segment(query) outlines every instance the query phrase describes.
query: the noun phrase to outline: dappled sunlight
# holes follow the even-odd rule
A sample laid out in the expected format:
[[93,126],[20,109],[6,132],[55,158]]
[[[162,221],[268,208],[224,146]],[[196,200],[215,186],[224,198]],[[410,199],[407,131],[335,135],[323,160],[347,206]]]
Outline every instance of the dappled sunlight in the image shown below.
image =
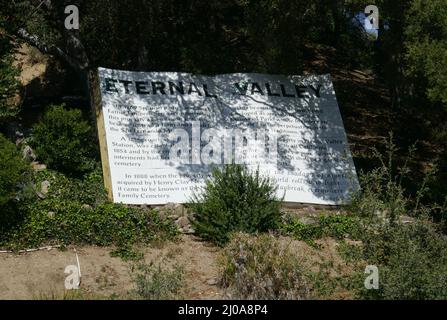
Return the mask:
[[[301,202],[327,204],[339,204],[348,200],[350,193],[358,188],[356,173],[348,147],[342,120],[338,107],[333,86],[329,75],[304,77],[258,74],[225,74],[212,77],[172,72],[129,72],[101,68],[100,73],[110,166],[112,170],[112,182],[115,200],[134,203],[157,202],[186,202],[192,191],[203,184],[203,179],[209,176],[212,167],[235,162],[243,163],[253,170],[258,168],[262,174],[269,176],[279,184],[278,196],[285,196],[285,202]],[[139,175],[144,179],[149,178],[166,177],[176,173],[180,177],[175,184],[183,184],[186,178],[192,181],[192,188],[182,189],[172,186],[173,195],[166,195],[166,200],[146,200],[139,197],[124,199],[119,196],[115,173],[120,172],[120,180],[125,181]],[[134,152],[133,156],[116,154],[120,152]],[[135,186],[132,192],[144,191]],[[137,184],[148,183],[138,179]],[[153,193],[158,188],[154,188],[148,193]]]

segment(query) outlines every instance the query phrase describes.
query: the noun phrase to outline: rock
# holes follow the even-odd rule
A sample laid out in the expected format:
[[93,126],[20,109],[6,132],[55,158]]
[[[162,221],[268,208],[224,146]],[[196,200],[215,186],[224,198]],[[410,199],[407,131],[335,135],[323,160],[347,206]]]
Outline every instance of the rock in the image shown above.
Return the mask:
[[189,227],[181,229],[181,232],[184,234],[194,234],[195,232],[195,231],[192,227]]
[[164,207],[165,210],[174,210],[175,206],[175,203],[167,203]]
[[174,204],[174,205],[171,211],[172,211],[172,214],[177,215],[179,217],[184,215],[185,211],[185,209],[183,205],[181,204]]
[[32,162],[31,165],[32,169],[36,171],[41,171],[46,169],[46,165],[44,164],[43,164],[36,162]]
[[189,217],[183,216],[179,218],[174,223],[180,228],[184,230],[190,227],[190,222],[188,218]]
[[87,210],[92,210],[92,206],[91,206],[88,204],[83,204],[81,207],[82,209]]
[[161,217],[168,218],[172,220],[174,220],[185,215],[186,211],[182,204],[167,203],[164,207],[157,207],[157,211],[158,211]]
[[301,216],[303,217],[299,217],[299,221],[305,225],[310,225],[315,223],[316,221],[317,220],[313,217],[309,216]]
[[41,183],[41,185],[40,190],[37,190],[36,192],[37,196],[41,199],[45,199],[46,198],[49,191],[50,182],[46,180]]
[[46,197],[47,196],[43,194],[39,191],[36,192],[36,193],[39,198],[41,199],[45,199]]
[[40,193],[44,195],[45,196],[47,195],[49,191],[50,183],[50,182],[46,180],[41,183],[41,188]]
[[37,158],[37,157],[34,152],[32,148],[28,145],[27,145],[23,148],[22,152],[22,156],[24,160],[32,162],[36,160]]
[[17,131],[15,134],[15,143],[17,147],[19,147],[24,143],[25,139],[24,134],[21,132]]
[[218,280],[214,278],[211,278],[209,279],[205,282],[209,285],[210,285],[214,286],[218,284],[219,282]]
[[49,211],[47,215],[48,215],[49,218],[53,218],[55,214],[53,211]]

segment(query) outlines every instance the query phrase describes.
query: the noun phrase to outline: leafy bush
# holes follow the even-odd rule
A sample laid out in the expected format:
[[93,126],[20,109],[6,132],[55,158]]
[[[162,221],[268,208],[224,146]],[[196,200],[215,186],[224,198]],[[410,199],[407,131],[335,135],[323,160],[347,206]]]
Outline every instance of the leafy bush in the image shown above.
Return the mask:
[[308,241],[320,238],[323,236],[323,231],[319,225],[315,223],[310,224],[306,224],[296,218],[292,218],[288,217],[281,227],[282,232],[287,235],[293,236],[295,238],[299,240]]
[[[22,223],[0,237],[0,246],[12,249],[18,249],[56,243],[65,245],[75,244],[115,245],[121,248],[128,248],[137,243],[147,243],[155,240],[172,239],[177,233],[177,229],[173,222],[163,219],[153,210],[149,211],[138,208],[117,204],[107,203],[100,177],[94,172],[89,174],[82,180],[66,177],[59,173],[49,171],[45,173],[37,173],[36,182],[43,180],[50,181],[49,191],[45,198],[25,202],[21,205]],[[85,193],[95,189],[100,190],[98,200]]]
[[31,143],[34,147],[39,158],[51,168],[71,173],[78,173],[93,169],[94,163],[94,144],[92,140],[93,135],[92,130],[88,122],[83,119],[81,111],[77,109],[66,110],[63,105],[51,105],[44,115],[42,121],[34,126]]
[[388,223],[374,225],[363,232],[362,236],[364,260],[378,266],[380,279],[378,290],[361,291],[361,297],[379,299],[447,299],[447,238],[439,233],[431,223],[420,220],[408,225],[396,224],[392,225]]
[[396,159],[396,154],[397,148],[393,141],[393,137],[391,133],[389,140],[386,144],[385,156],[376,149],[373,149],[374,155],[380,162],[380,166],[366,173],[360,172],[360,181],[362,189],[353,195],[353,199],[348,209],[354,214],[363,217],[370,217],[378,216],[383,219],[387,219],[392,223],[396,222],[401,215],[410,215],[415,216],[426,215],[433,212],[438,206],[428,206],[424,205],[422,200],[430,190],[429,185],[436,173],[437,168],[434,166],[429,168],[421,182],[415,187],[415,191],[411,192],[405,188],[405,181],[411,180],[411,170],[408,164],[413,160],[416,149],[415,145],[411,146],[407,156],[402,165],[398,165]]
[[34,172],[33,179],[36,186],[40,186],[42,182],[47,181],[50,185],[49,192],[44,201],[74,201],[92,206],[95,206],[106,203],[108,200],[106,191],[103,182],[102,169],[98,162],[93,170],[85,174],[81,177],[68,176],[62,173],[50,169],[41,171]]
[[116,245],[122,247],[126,247],[139,242],[147,243],[159,239],[171,238],[176,235],[176,227],[171,223],[160,218],[155,211],[146,212],[146,211],[117,204],[104,204],[92,209],[83,207],[79,202],[48,202],[40,206],[30,206],[29,211],[21,225],[0,242],[4,246],[12,249],[56,243],[65,245],[72,244],[90,244],[103,246],[108,245]]
[[375,215],[385,213],[392,221],[407,211],[408,200],[405,196],[402,181],[409,172],[407,165],[411,159],[415,150],[415,147],[410,148],[407,160],[403,166],[396,168],[395,160],[397,148],[393,142],[392,133],[386,144],[386,155],[381,154],[377,149],[373,149],[374,157],[378,159],[381,165],[375,169],[367,173],[360,172],[360,182],[362,189],[357,192],[353,197],[351,204],[350,210],[356,214],[363,217],[371,217]]
[[286,221],[282,224],[281,228],[284,233],[292,236],[299,240],[305,240],[303,241],[318,239],[324,237],[331,237],[339,239],[343,239],[344,237],[357,238],[358,236],[358,222],[356,218],[344,215],[321,215],[315,223],[305,224],[297,218],[286,216]]
[[151,300],[169,300],[180,299],[180,292],[183,285],[183,276],[184,272],[181,266],[174,267],[173,270],[166,270],[161,267],[161,264],[155,265],[152,264],[148,265],[141,263],[137,265],[137,274],[134,279],[136,286],[135,294],[142,299]]
[[447,22],[445,18],[447,14],[447,9],[443,0],[426,0],[424,1],[416,0],[410,2],[406,13],[410,22],[405,24],[404,34],[406,51],[406,59],[405,74],[413,83],[413,90],[417,95],[423,93],[422,96],[432,102],[434,106],[442,106],[447,109],[447,88],[446,83],[447,61],[445,53],[447,50]]
[[9,213],[12,209],[11,204],[18,198],[20,190],[21,190],[20,185],[25,181],[27,169],[27,165],[23,160],[15,145],[9,141],[2,135],[0,133],[0,164],[1,162],[0,171],[0,230],[8,224],[10,224],[12,219]]
[[[422,202],[423,196],[429,192],[428,184],[434,173],[434,169],[428,172],[413,196],[405,190],[403,181],[411,172],[407,166],[415,149],[411,148],[405,163],[400,167],[395,164],[395,154],[396,148],[390,135],[390,140],[387,145],[387,158],[374,151],[382,166],[366,174],[361,174],[362,190],[355,197],[350,209],[352,213],[361,216],[359,238],[362,242],[361,251],[361,257],[367,264],[376,265],[379,269],[379,290],[360,291],[360,296],[364,298],[385,299],[447,299],[447,239],[440,231],[438,225],[434,225],[428,218],[437,206],[424,206]],[[400,217],[406,214],[414,218],[404,225]],[[359,283],[358,288],[363,288],[363,283]]]
[[[13,65],[12,50],[10,42],[7,38],[2,36],[0,39],[0,123],[6,119],[13,116],[17,115],[20,109],[12,105],[10,100],[13,95],[18,91],[19,86],[19,82],[17,79],[18,71]],[[1,20],[0,22],[0,26],[2,25]],[[0,20],[3,18],[0,16]]]
[[233,296],[232,298],[241,299],[307,299],[310,291],[299,260],[290,252],[286,246],[282,246],[280,242],[272,236],[265,234],[257,236],[251,236],[239,233],[234,235],[230,243],[226,246],[223,257],[222,268],[222,283],[224,287],[228,289]]
[[228,165],[221,170],[217,169],[213,171],[212,178],[207,181],[203,194],[193,196],[191,207],[195,213],[193,225],[197,233],[203,238],[219,245],[223,245],[228,241],[230,232],[241,231],[249,233],[262,232],[278,228],[280,221],[280,200],[276,196],[277,189],[269,179],[261,177],[258,170],[253,173],[241,165]]

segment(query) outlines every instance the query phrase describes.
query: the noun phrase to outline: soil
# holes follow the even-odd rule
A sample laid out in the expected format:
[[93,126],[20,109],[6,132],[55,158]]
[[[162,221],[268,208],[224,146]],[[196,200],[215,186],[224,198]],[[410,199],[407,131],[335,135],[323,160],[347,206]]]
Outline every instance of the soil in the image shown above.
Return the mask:
[[[18,254],[0,253],[0,299],[36,299],[48,297],[60,297],[64,295],[65,269],[67,265],[76,265],[76,257],[73,246],[62,251],[57,249],[47,250]],[[217,286],[218,268],[216,259],[220,250],[192,236],[182,236],[178,241],[166,243],[161,247],[144,248],[145,263],[157,262],[164,258],[173,263],[184,267],[185,273],[185,298],[196,299],[207,299],[220,298],[222,294]],[[97,297],[109,297],[130,298],[129,292],[134,288],[131,271],[132,263],[110,255],[114,248],[106,247],[85,246],[76,248],[80,263],[82,276],[81,285],[82,290]]]
[[[126,262],[120,258],[110,256],[114,248],[106,247],[85,246],[85,247],[70,247],[64,250],[54,249],[18,254],[4,253],[0,254],[0,300],[7,299],[47,299],[62,298],[66,292],[64,285],[66,275],[64,271],[67,265],[76,265],[75,248],[79,258],[82,276],[81,285],[82,292],[94,298],[107,298],[130,299],[135,298],[131,293],[135,286],[131,270],[135,262]],[[162,262],[165,266],[174,265],[184,267],[184,286],[182,290],[182,298],[189,299],[226,299],[226,293],[219,285],[219,260],[221,249],[203,241],[192,235],[182,235],[177,241],[151,247],[143,248],[145,264]],[[328,238],[317,241],[317,248],[303,242],[284,237],[280,239],[303,262],[303,266],[313,271],[317,271],[321,263],[330,262],[332,275],[348,274],[352,272],[338,254],[336,241]],[[335,292],[333,298],[351,298],[348,292]]]

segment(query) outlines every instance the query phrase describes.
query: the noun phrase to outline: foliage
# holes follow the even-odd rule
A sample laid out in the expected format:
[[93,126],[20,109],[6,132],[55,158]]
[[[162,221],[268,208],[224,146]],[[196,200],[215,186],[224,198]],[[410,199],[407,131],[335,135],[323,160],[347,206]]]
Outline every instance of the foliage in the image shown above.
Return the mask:
[[428,184],[432,179],[436,171],[436,167],[430,168],[414,194],[411,194],[406,190],[404,185],[405,179],[409,179],[411,172],[409,168],[409,164],[413,159],[416,148],[414,145],[409,148],[408,154],[405,160],[401,165],[397,163],[396,156],[397,147],[394,143],[392,133],[389,138],[386,144],[385,154],[380,153],[377,149],[374,149],[374,156],[379,159],[380,165],[376,168],[367,173],[361,172],[360,177],[361,190],[354,194],[349,210],[355,214],[364,217],[369,217],[378,216],[385,219],[389,219],[393,223],[402,215],[406,214],[415,216],[422,215],[429,213],[432,208],[422,205],[421,199],[429,192]]
[[81,111],[77,109],[66,110],[63,105],[52,105],[45,114],[41,122],[34,126],[31,144],[34,146],[38,157],[50,167],[56,169],[71,173],[75,173],[84,172],[93,168],[94,164],[94,144],[91,143],[93,136],[92,129],[87,121],[83,119]]
[[[134,243],[146,243],[157,240],[171,239],[177,235],[177,229],[172,222],[161,218],[154,210],[149,211],[118,204],[106,203],[102,183],[97,173],[92,173],[86,176],[84,180],[70,179],[56,172],[38,173],[44,177],[36,178],[37,182],[45,177],[46,181],[51,181],[48,195],[43,199],[32,199],[21,204],[20,209],[22,222],[14,228],[5,233],[0,235],[0,246],[12,249],[20,249],[54,243],[66,245],[73,244],[115,245],[122,249],[130,249]],[[101,190],[103,200],[97,199],[86,193],[96,189]]]
[[362,237],[363,247],[363,258],[369,264],[378,265],[380,279],[379,290],[359,291],[362,298],[387,299],[447,299],[447,238],[439,233],[433,225],[423,220],[419,220],[408,225],[399,224],[379,223],[373,224],[364,230]]
[[264,234],[253,236],[241,233],[236,233],[225,248],[222,260],[222,285],[231,291],[232,298],[241,299],[273,300],[290,299],[304,299],[308,298],[309,292],[308,284],[304,275],[303,269],[298,259],[289,251],[288,247],[281,244],[277,239],[270,235]]
[[[411,147],[408,157],[402,166],[395,164],[395,155],[396,149],[391,136],[386,149],[386,158],[377,151],[375,152],[381,163],[380,167],[365,174],[361,174],[362,191],[355,196],[350,211],[361,218],[359,237],[362,243],[360,256],[357,252],[352,251],[349,259],[354,260],[363,259],[367,264],[376,265],[379,269],[380,282],[378,290],[360,291],[360,297],[366,298],[395,299],[445,299],[447,295],[447,238],[440,232],[439,227],[430,222],[430,214],[437,206],[421,206],[421,199],[429,191],[428,182],[433,175],[433,171],[429,171],[412,198],[408,195],[403,185],[404,179],[411,173],[407,166],[415,149]],[[414,216],[406,223],[402,222],[402,215]],[[357,289],[364,286],[359,283]]]
[[[314,42],[335,45],[346,32],[349,21],[346,17],[346,8],[342,0],[327,1],[309,0],[297,0],[292,2],[285,0],[265,0],[259,1],[237,0],[194,2],[181,2],[170,0],[159,0],[151,1],[139,0],[129,3],[116,0],[105,0],[87,1],[74,0],[69,3],[76,5],[82,13],[80,23],[79,38],[93,67],[105,66],[123,69],[168,70],[185,71],[199,73],[237,72],[246,71],[265,71],[273,73],[297,73],[302,71],[307,45]],[[66,3],[53,1],[49,7],[44,4],[40,6],[29,0],[19,0],[2,8],[12,33],[23,27],[48,46],[55,45],[68,50],[72,45],[63,27],[64,9]],[[360,43],[348,42],[351,48],[356,48],[359,52]],[[70,57],[77,56],[75,50],[69,50]],[[340,46],[348,44],[341,40]]]
[[[424,123],[422,127],[439,131],[436,143],[445,147],[444,126],[447,102],[447,7],[444,0],[375,0],[380,12],[380,28],[378,42],[364,40],[352,27],[351,18],[371,2],[364,0],[299,0],[295,1],[279,0],[213,0],[200,2],[164,0],[123,2],[118,0],[70,1],[82,12],[79,32],[67,33],[63,26],[65,1],[44,1],[18,0],[4,3],[0,8],[0,123],[15,115],[20,109],[11,107],[11,99],[18,90],[17,71],[12,62],[13,45],[20,45],[18,31],[24,28],[47,49],[61,48],[71,60],[76,60],[84,48],[92,69],[99,65],[118,69],[141,70],[171,70],[198,73],[259,72],[299,74],[304,71],[365,70],[374,62],[375,83],[370,95],[391,96],[391,106],[400,112],[393,126],[404,128],[403,133],[424,134],[405,120]],[[0,243],[7,247],[29,246],[51,241],[119,244],[118,254],[131,256],[131,243],[145,241],[161,233],[171,234],[171,224],[165,224],[150,212],[107,203],[100,175],[94,168],[95,145],[92,132],[79,110],[68,110],[54,105],[35,128],[32,141],[39,157],[52,168],[67,173],[70,177],[51,171],[36,173],[34,193],[44,179],[50,182],[50,192],[45,199],[15,203],[13,199],[23,198],[17,187],[23,178],[21,156],[0,139],[0,157],[8,155],[0,172],[0,205],[3,217],[14,209],[14,217],[1,224]],[[401,215],[424,218],[429,213],[447,226],[447,198],[445,194],[445,159],[441,159],[438,180],[432,181],[436,170],[430,169],[414,193],[408,187],[411,176],[409,165],[415,149],[410,149],[410,155],[403,165],[398,164],[396,157],[397,148],[390,139],[385,156],[375,152],[381,166],[360,176],[362,187],[349,209],[353,215],[321,218],[309,226],[293,219],[285,222],[281,227],[283,231],[305,241],[325,236],[362,238],[365,242],[364,256],[379,263],[384,277],[384,286],[377,296],[383,298],[426,297],[444,297],[444,291],[436,285],[436,279],[443,285],[443,258],[436,262],[436,250],[443,252],[443,238],[434,227],[419,221],[408,226],[400,224]],[[255,232],[273,230],[279,227],[279,202],[273,195],[273,185],[233,168],[214,175],[202,196],[195,196],[192,206],[196,214],[195,227],[200,236],[220,245],[227,243],[231,231]],[[356,114],[360,99],[354,99],[352,114]],[[389,92],[379,92],[379,83],[385,85]],[[345,103],[341,101],[341,109],[349,116]],[[348,98],[353,99],[348,79]],[[148,227],[146,221],[152,221],[154,228]],[[427,231],[426,241],[421,235]],[[405,139],[399,134],[400,144]],[[108,235],[97,228],[108,230]]]
[[180,266],[176,266],[171,270],[162,268],[161,263],[157,265],[152,264],[148,265],[143,263],[139,263],[136,268],[137,273],[134,279],[136,287],[134,292],[140,299],[153,300],[168,300],[181,299],[181,290],[184,284],[184,269]]
[[21,191],[25,183],[28,166],[22,158],[15,145],[8,140],[2,135],[0,134],[0,199],[0,231],[7,226],[11,224],[12,205],[14,201],[19,199]]
[[94,169],[80,177],[74,177],[70,175],[66,175],[60,172],[51,169],[33,172],[33,180],[37,190],[43,181],[47,181],[50,185],[49,192],[45,199],[47,201],[55,201],[59,200],[66,201],[73,201],[92,206],[104,204],[108,201],[107,194],[103,181],[102,170],[100,163],[96,163]]
[[304,223],[298,219],[289,215],[285,217],[285,222],[282,224],[281,229],[285,234],[290,235],[297,239],[306,241],[318,239],[324,237],[332,237],[338,239],[342,239],[346,237],[354,238],[358,238],[358,220],[354,217],[343,215],[323,215],[319,216],[316,222],[307,224]]
[[12,64],[13,59],[12,54],[12,46],[7,38],[4,38],[1,31],[3,23],[1,15],[0,16],[0,124],[9,118],[17,115],[20,109],[12,104],[11,99],[18,91],[19,83],[17,79],[18,71]]
[[240,165],[229,165],[221,169],[213,169],[212,178],[207,180],[205,188],[202,194],[194,194],[191,207],[195,214],[193,224],[196,231],[202,238],[209,240],[219,245],[225,244],[229,239],[229,234],[234,231],[241,231],[249,233],[264,232],[277,229],[280,222],[280,200],[276,196],[276,188],[270,180],[260,176],[259,171],[251,172],[246,168]]
[[151,1],[139,0],[129,3],[116,0],[72,1],[82,12],[77,47],[63,26],[65,2],[46,2],[40,5],[31,0],[20,0],[4,4],[1,9],[0,14],[8,33],[15,34],[23,27],[48,48],[55,46],[65,49],[68,56],[74,60],[85,53],[93,67],[100,66],[122,69],[185,71],[194,73],[261,72],[288,74],[300,73],[310,66],[309,59],[313,54],[309,48],[330,46],[341,51],[336,60],[351,67],[370,65],[371,58],[375,57],[375,69],[389,89],[393,99],[393,106],[404,104],[414,108],[431,104],[446,107],[446,41],[447,27],[444,0],[377,0],[374,4],[378,6],[380,14],[379,40],[374,42],[362,39],[353,27],[352,19],[371,2],[364,0],[336,0],[330,1],[308,0],[266,0],[256,1],[242,0],[208,1],[196,3],[161,0]]
[[412,78],[416,88],[422,96],[426,96],[431,102],[441,105],[447,109],[447,12],[447,8],[444,0],[413,0],[407,12],[407,22],[405,32],[407,53],[406,57],[408,62],[408,66],[406,70],[407,75]]

